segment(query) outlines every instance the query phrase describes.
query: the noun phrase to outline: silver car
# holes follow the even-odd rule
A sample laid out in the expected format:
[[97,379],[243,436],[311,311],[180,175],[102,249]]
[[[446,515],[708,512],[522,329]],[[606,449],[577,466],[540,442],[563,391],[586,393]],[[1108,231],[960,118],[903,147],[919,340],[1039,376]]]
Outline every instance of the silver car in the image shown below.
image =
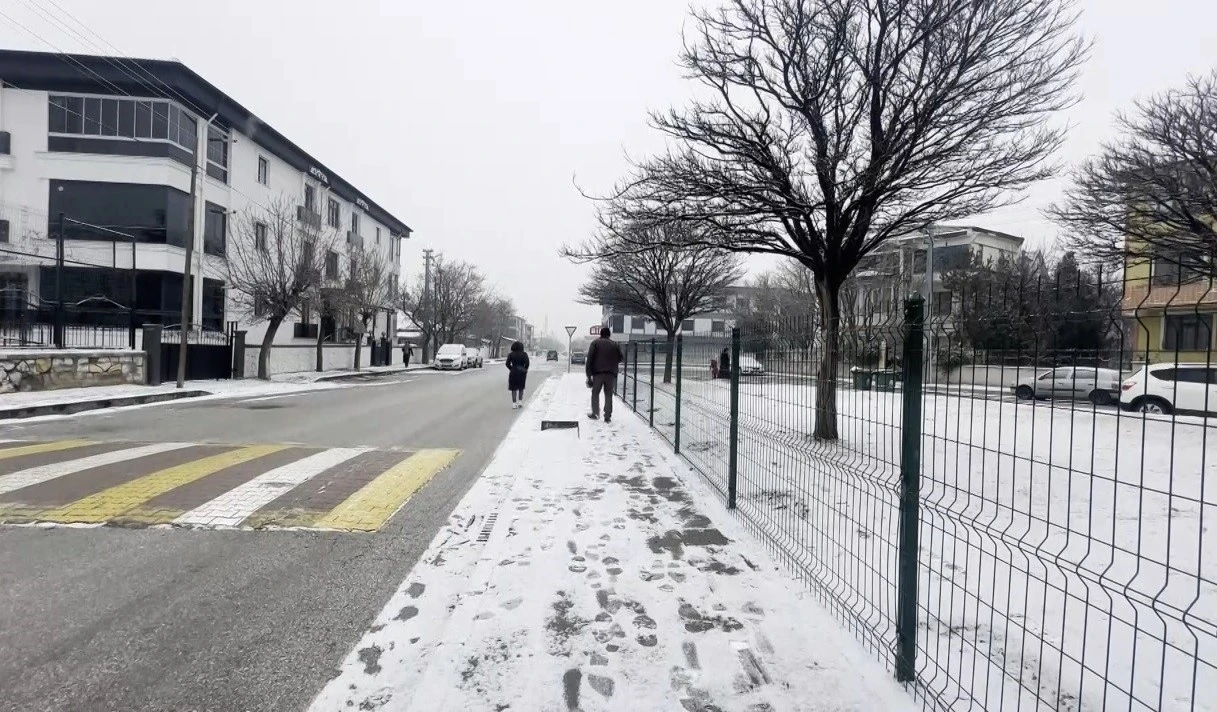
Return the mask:
[[1067,399],[1085,399],[1097,406],[1106,406],[1118,403],[1121,386],[1121,375],[1118,370],[1092,367],[1060,367],[1041,372],[1035,376],[1020,379],[1012,388],[1016,397],[1023,400],[1054,398]]

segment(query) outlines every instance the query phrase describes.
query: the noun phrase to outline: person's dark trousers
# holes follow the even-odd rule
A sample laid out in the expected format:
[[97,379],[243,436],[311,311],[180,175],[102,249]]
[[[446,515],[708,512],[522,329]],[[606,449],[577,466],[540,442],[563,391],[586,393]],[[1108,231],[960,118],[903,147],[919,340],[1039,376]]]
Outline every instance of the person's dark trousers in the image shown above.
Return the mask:
[[615,390],[616,374],[603,373],[593,375],[592,380],[591,413],[597,417],[600,413],[600,396],[602,389],[605,393],[604,406],[604,416],[611,420],[613,408],[613,394]]

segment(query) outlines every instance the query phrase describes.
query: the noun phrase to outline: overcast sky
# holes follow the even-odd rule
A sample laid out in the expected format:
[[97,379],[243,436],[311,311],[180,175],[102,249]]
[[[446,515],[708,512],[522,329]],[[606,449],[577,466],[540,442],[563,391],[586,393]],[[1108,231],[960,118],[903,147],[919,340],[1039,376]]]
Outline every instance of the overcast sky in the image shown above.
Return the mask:
[[[0,43],[9,48],[101,53],[96,39],[91,44],[30,8],[81,21],[127,56],[177,58],[267,121],[416,230],[403,252],[407,276],[420,272],[422,247],[476,263],[529,321],[559,334],[567,322],[584,328],[599,321],[599,309],[577,305],[574,297],[586,270],[561,261],[555,252],[563,242],[583,239],[593,227],[592,208],[573,185],[602,191],[626,170],[625,155],[645,155],[663,143],[646,125],[646,109],[678,103],[691,91],[674,66],[688,4],[675,0],[515,0],[511,2],[484,0],[210,0],[204,3],[137,0],[0,0],[2,10],[23,28],[0,16]],[[1089,154],[1110,131],[1112,113],[1138,96],[1180,83],[1186,75],[1217,67],[1217,4],[1210,0],[1082,0],[1084,31],[1097,42],[1081,85],[1086,99],[1069,115],[1074,126],[1063,159],[1073,162]],[[1049,243],[1056,232],[1037,212],[1060,191],[1059,183],[1037,186],[1026,203],[970,222],[1027,237],[1032,244]]]

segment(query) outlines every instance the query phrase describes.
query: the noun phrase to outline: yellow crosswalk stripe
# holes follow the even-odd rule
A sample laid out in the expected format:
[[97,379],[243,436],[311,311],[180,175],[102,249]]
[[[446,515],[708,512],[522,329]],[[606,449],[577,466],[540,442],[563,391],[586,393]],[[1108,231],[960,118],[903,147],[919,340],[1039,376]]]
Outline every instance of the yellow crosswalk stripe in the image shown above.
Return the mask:
[[93,444],[90,440],[64,440],[58,441],[0,449],[0,460],[28,455],[52,452],[80,447]]
[[[128,513],[157,496],[221,470],[285,449],[287,445],[255,445],[217,454],[151,473],[78,500],[58,509],[49,510],[38,518],[43,521],[66,523],[100,523]],[[143,524],[169,522],[182,512],[164,511],[137,514],[134,518]]]
[[385,524],[407,500],[434,476],[452,462],[460,454],[458,450],[431,449],[420,451],[395,465],[365,485],[332,510],[314,523],[315,527],[356,531],[375,531]]

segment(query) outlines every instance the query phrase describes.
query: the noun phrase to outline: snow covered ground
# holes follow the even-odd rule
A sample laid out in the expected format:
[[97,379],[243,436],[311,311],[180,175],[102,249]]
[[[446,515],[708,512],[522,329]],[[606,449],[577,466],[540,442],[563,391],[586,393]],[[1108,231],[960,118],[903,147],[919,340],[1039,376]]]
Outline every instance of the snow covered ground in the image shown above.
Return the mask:
[[[1049,403],[1030,404],[936,393],[923,401],[919,611],[919,675],[926,694],[947,709],[1217,709],[1217,477],[1217,423],[1199,418],[1142,416]],[[830,445],[811,440],[815,393],[812,386],[746,381],[740,387],[739,510],[864,641],[883,656],[894,640],[901,406],[899,393],[839,390],[841,441]],[[726,492],[729,391],[726,381],[683,382],[681,450],[721,491]],[[653,408],[657,430],[671,441],[675,435],[675,399],[670,387],[658,383],[653,406],[647,380],[637,389],[640,416]]]
[[708,710],[913,710],[916,705],[877,661],[850,637],[798,582],[792,581],[723,507],[700,479],[620,403],[613,424],[583,420],[579,430],[539,430],[544,414],[585,409],[587,394],[581,374],[547,379],[474,486],[310,709],[316,712],[347,710],[483,711]]

